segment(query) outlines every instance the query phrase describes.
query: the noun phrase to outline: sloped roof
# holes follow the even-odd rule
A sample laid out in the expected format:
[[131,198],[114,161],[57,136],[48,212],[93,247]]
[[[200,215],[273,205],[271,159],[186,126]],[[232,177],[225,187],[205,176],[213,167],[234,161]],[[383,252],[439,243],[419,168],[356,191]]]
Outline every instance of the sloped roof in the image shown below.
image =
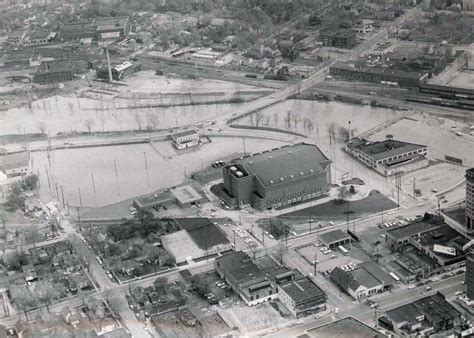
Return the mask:
[[0,170],[3,171],[9,170],[17,168],[24,167],[29,165],[30,157],[30,152],[28,151],[24,151],[22,152],[13,153],[9,154],[0,156]]

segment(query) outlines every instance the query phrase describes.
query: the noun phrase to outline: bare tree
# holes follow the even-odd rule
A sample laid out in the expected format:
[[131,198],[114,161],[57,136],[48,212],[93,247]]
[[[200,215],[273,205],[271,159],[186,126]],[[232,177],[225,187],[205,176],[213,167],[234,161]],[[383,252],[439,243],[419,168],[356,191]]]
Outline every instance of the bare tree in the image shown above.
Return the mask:
[[86,128],[87,128],[89,133],[91,133],[91,129],[95,126],[95,121],[92,119],[88,119],[84,121],[84,124]]
[[154,130],[156,130],[158,123],[159,123],[158,116],[150,112],[150,113],[147,114],[147,122],[148,126],[152,128]]
[[100,118],[99,119],[101,124],[102,130],[103,133],[105,130],[105,124],[107,120],[106,119],[104,112],[101,112]]
[[46,130],[46,123],[43,121],[38,121],[36,125],[38,129],[41,134],[45,134]]
[[270,116],[268,115],[266,115],[264,120],[264,124],[265,126],[269,126],[270,120]]
[[134,118],[140,131],[141,131],[142,127],[142,119],[139,113],[137,112],[134,113]]
[[291,112],[289,111],[287,111],[287,116],[286,116],[284,121],[285,121],[286,128],[287,130],[290,129],[291,123]]
[[295,130],[297,130],[298,123],[300,122],[300,117],[295,113],[293,113],[291,117],[294,125]]
[[273,116],[273,122],[275,126],[276,127],[277,127],[279,119],[279,118],[277,113],[274,113]]
[[260,122],[261,122],[264,117],[264,116],[263,112],[259,111],[257,111],[255,115],[255,119],[256,127],[259,127]]

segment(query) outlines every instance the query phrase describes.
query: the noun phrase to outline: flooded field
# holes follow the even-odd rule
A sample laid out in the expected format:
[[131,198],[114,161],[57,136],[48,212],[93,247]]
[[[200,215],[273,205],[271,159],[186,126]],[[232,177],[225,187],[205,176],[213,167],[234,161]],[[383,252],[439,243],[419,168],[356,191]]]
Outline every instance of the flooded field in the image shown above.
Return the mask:
[[[47,200],[52,195],[56,195],[56,183],[61,198],[61,187],[63,187],[65,201],[69,201],[70,206],[80,206],[81,200],[83,206],[102,206],[179,184],[193,172],[210,165],[213,161],[243,152],[243,146],[241,138],[227,138],[219,137],[192,152],[184,153],[177,153],[168,142],[155,143],[153,148],[148,144],[64,150],[51,151],[49,160],[46,152],[33,153],[33,171],[40,173],[41,197]],[[255,152],[283,145],[281,142],[267,140],[263,142],[246,142],[247,151]],[[148,172],[148,179],[145,165],[145,156],[146,152]]]
[[262,88],[225,81],[195,79],[175,79],[162,76],[158,77],[152,72],[146,71],[135,74],[126,80],[127,86],[113,86],[92,82],[91,87],[85,86],[72,92],[36,100],[31,105],[0,111],[0,134],[46,133],[53,136],[60,132],[83,131],[115,131],[126,130],[165,129],[189,124],[206,119],[214,119],[238,105],[227,103],[238,97],[246,102],[262,95]]

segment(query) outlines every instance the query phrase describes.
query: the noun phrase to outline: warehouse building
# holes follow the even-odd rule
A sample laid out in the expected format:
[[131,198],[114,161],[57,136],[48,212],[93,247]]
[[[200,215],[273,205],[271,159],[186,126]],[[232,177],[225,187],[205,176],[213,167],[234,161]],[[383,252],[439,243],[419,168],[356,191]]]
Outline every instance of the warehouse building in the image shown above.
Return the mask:
[[0,180],[8,178],[17,176],[26,175],[30,172],[31,164],[31,159],[29,151],[20,152],[2,155],[0,157]]
[[184,185],[163,191],[154,193],[136,198],[133,202],[133,206],[139,210],[145,210],[158,209],[175,204],[182,208],[186,208],[194,205],[198,205],[206,200],[203,196],[196,191],[191,185]]
[[338,63],[330,67],[330,74],[334,76],[340,76],[352,80],[369,82],[382,83],[384,82],[406,87],[418,87],[422,84],[426,83],[428,79],[428,73],[423,73],[407,72],[399,70],[389,69],[377,67],[356,67],[352,65],[342,63]]
[[355,46],[357,42],[356,37],[356,32],[351,29],[347,29],[343,30],[336,31],[332,30],[328,30],[321,33],[320,37],[324,46],[331,47],[341,48],[345,49],[349,49]]
[[300,338],[322,338],[335,337],[368,338],[368,337],[375,338],[387,338],[388,336],[378,331],[364,323],[355,318],[351,317],[345,317],[345,318],[336,320],[329,323],[306,331],[306,333],[297,337]]
[[328,193],[331,182],[330,160],[323,154],[317,146],[305,142],[273,149],[232,160],[230,164],[223,168],[224,187],[221,192],[221,197],[230,205],[238,207],[249,204],[260,210],[286,206],[299,202],[312,199]]
[[425,297],[413,302],[390,310],[386,312],[384,317],[393,328],[396,334],[402,336],[430,336],[438,333],[440,337],[442,333],[452,329],[463,321],[461,313],[446,300],[444,295],[439,292],[435,294]]
[[326,295],[309,277],[304,277],[304,278],[292,281],[278,286],[278,295],[279,299],[292,314],[296,318],[302,317],[324,310],[326,305]]
[[400,172],[408,172],[420,169],[428,166],[429,162],[427,156],[427,146],[400,141],[389,138],[383,141],[372,142],[365,139],[355,138],[345,144],[345,151],[352,155],[371,168],[378,172],[382,175],[388,177]]
[[71,61],[67,60],[58,61],[42,63],[38,68],[34,75],[33,82],[43,84],[49,84],[61,82],[70,81],[74,79],[75,63]]
[[200,143],[200,137],[198,133],[194,130],[187,130],[189,131],[185,131],[177,133],[171,135],[172,143],[175,148],[179,150],[185,149],[191,147],[198,146]]
[[232,250],[232,245],[220,229],[206,218],[183,218],[174,220],[181,230],[162,236],[161,240],[163,247],[173,258],[178,265],[214,255],[227,251]]
[[327,247],[331,249],[337,248],[337,247],[349,244],[353,241],[353,238],[348,234],[339,229],[336,230],[324,233],[320,235],[320,238],[323,244]]
[[101,18],[96,20],[95,23],[97,35],[97,40],[98,46],[107,46],[116,41],[124,38],[128,36],[129,32],[129,16],[122,16],[124,17],[119,17]]
[[[127,61],[123,62],[123,63],[112,66],[111,67],[112,80],[119,81],[127,76],[132,74],[141,70],[141,63],[134,63]],[[103,65],[103,66],[96,68],[96,77],[99,79],[109,80],[109,70],[108,65]]]

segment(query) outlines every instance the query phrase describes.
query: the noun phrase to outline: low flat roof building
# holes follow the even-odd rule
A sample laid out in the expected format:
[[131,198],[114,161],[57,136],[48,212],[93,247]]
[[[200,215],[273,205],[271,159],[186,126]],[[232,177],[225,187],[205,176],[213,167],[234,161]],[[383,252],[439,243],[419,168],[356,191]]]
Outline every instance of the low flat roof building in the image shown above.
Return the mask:
[[363,338],[371,337],[372,338],[386,338],[387,336],[373,328],[352,317],[346,317],[318,327],[308,330],[306,334],[308,338],[317,338],[340,337]]
[[363,67],[359,68],[352,65],[342,63],[338,63],[330,67],[330,75],[339,76],[354,80],[379,83],[383,81],[406,87],[417,87],[425,83],[428,79],[428,73],[407,72],[399,70],[382,68],[380,67]]
[[194,130],[188,130],[181,132],[172,134],[171,137],[173,146],[177,149],[179,150],[184,149],[191,147],[198,146],[200,143],[200,138],[199,133]]
[[324,155],[316,145],[304,143],[285,146],[242,157],[232,160],[230,164],[223,168],[224,187],[221,197],[230,205],[238,207],[249,204],[259,210],[281,207],[318,197],[327,193],[331,182],[330,160]]
[[175,221],[181,230],[161,237],[162,244],[165,249],[174,259],[177,264],[180,264],[230,250],[232,249],[232,244],[217,226],[215,225],[206,218],[177,218]]
[[339,229],[331,231],[320,234],[320,238],[323,244],[329,248],[333,249],[334,248],[351,243],[353,239],[350,235],[346,233]]
[[386,311],[385,318],[392,324],[396,334],[403,335],[410,335],[416,333],[425,336],[437,333],[439,334],[452,329],[461,322],[461,313],[449,303],[441,293],[437,292],[436,294],[425,297],[411,303]]
[[308,277],[301,278],[303,279],[294,280],[278,286],[278,291],[279,299],[292,314],[296,318],[302,317],[319,311],[325,309],[326,299],[326,294]]
[[0,155],[0,182],[1,180],[1,176],[4,176],[4,178],[14,177],[17,176],[26,175],[29,173],[31,166],[31,157],[29,151],[25,151],[21,152],[13,153],[10,154]]
[[345,144],[344,150],[352,155],[368,166],[384,176],[390,176],[400,172],[408,172],[429,166],[427,146],[400,141],[392,139],[387,139],[383,141],[372,142],[365,139],[361,139],[355,138]]
[[278,293],[276,287],[272,281],[270,281],[258,265],[244,252],[235,252],[216,258],[215,263],[216,271],[245,302],[249,306],[255,305],[278,297]]
[[188,207],[192,205],[198,205],[206,199],[198,193],[194,188],[189,185],[184,185],[186,186],[182,186],[169,190],[175,196],[178,206],[183,207]]
[[145,210],[150,209],[156,207],[161,208],[159,207],[168,206],[174,204],[177,198],[170,192],[165,191],[163,192],[159,192],[139,197],[135,199],[133,203],[136,208],[140,210]]

